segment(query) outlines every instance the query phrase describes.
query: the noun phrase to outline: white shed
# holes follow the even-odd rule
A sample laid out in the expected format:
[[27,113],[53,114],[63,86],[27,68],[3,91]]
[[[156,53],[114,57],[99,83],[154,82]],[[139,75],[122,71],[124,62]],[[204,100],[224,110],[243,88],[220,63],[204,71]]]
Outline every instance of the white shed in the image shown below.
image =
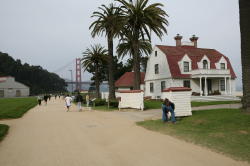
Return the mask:
[[161,99],[163,99],[163,100],[167,98],[168,99],[175,104],[175,113],[176,117],[185,116],[190,116],[192,115],[191,102],[191,88],[181,87],[169,87],[171,88],[164,89],[162,92]]
[[133,108],[143,110],[144,108],[144,91],[142,90],[126,90],[122,91],[118,91],[117,93],[117,97],[118,95],[120,99],[119,104],[119,109],[126,108]]
[[15,81],[15,78],[10,76],[5,76],[7,77],[0,77],[0,98],[5,97],[3,98],[16,97],[25,97],[29,96],[29,87],[21,83]]

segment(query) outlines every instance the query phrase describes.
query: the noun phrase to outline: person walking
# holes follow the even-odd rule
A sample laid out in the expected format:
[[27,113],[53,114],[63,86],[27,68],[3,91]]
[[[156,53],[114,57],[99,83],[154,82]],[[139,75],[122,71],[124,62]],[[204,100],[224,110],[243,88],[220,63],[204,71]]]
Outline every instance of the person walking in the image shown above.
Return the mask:
[[85,98],[86,100],[87,107],[89,107],[89,105],[90,99],[88,93]]
[[39,96],[38,94],[37,99],[39,106],[41,106],[42,99],[41,96]]
[[44,98],[45,105],[47,105],[48,97],[47,93],[46,95],[45,93]]
[[163,104],[162,105],[162,112],[163,110],[162,118],[163,122],[168,122],[168,114],[170,111],[171,115],[171,119],[172,123],[176,123],[175,114],[174,110],[175,108],[175,107],[174,103],[171,102],[167,99],[165,99]]
[[83,100],[83,98],[79,92],[78,93],[76,97],[76,100],[78,108],[79,113],[81,110],[82,112],[82,105],[81,107]]
[[67,113],[70,109],[71,104],[72,100],[72,99],[68,94],[65,98],[65,102],[67,109]]

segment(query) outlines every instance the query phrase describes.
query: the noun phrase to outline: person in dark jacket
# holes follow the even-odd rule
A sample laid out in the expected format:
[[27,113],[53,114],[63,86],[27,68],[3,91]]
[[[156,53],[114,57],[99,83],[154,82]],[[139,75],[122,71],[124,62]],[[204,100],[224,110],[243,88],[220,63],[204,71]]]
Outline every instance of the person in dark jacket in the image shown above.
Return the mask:
[[47,93],[46,95],[45,93],[44,98],[45,105],[47,105],[48,97]]
[[171,115],[171,119],[172,123],[175,123],[176,122],[174,108],[175,110],[175,106],[174,103],[171,102],[167,99],[165,99],[162,105],[162,112],[163,110],[162,118],[163,122],[168,122],[168,114],[170,111]]
[[80,111],[82,111],[82,107],[81,106],[83,101],[83,97],[81,96],[79,92],[78,93],[76,97],[76,100],[79,112]]

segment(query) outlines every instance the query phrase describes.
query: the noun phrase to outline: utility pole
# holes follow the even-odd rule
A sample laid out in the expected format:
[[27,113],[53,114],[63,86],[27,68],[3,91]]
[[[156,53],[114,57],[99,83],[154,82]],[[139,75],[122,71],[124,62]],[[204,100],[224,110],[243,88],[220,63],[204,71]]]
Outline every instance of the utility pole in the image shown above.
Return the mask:
[[73,75],[72,70],[69,70],[71,74],[71,90],[73,94]]

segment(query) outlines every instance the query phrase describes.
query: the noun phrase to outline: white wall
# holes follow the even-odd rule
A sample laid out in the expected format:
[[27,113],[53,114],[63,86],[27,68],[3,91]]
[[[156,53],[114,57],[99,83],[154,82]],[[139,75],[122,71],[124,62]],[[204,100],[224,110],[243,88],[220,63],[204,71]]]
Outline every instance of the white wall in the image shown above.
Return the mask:
[[[172,87],[176,85],[177,84],[175,83],[179,81],[173,81],[175,80],[169,78],[167,79],[162,79],[150,81],[147,81],[145,84],[145,96],[151,96],[153,100],[154,99],[160,98],[161,94],[162,94],[161,89],[161,82],[164,81],[165,81],[166,85],[165,83],[166,88]],[[150,91],[150,83],[153,83],[154,85],[154,91],[152,94]]]
[[[170,72],[169,67],[166,56],[158,47],[154,47],[153,51],[148,60],[147,65],[146,73],[145,77],[145,81],[149,81],[157,79],[164,79],[172,77]],[[159,64],[159,74],[155,74],[155,64]],[[155,51],[157,51],[157,57],[155,57]]]
[[137,93],[121,93],[117,94],[121,97],[121,99],[119,103],[119,109],[126,108],[133,108],[143,110],[144,108],[144,92],[141,92]]
[[191,91],[181,91],[177,92],[163,92],[161,98],[164,99],[168,98],[169,100],[175,104],[175,113],[176,117],[181,116],[188,116],[192,115],[191,102]]
[[0,90],[3,90],[4,92],[4,97],[16,97],[16,92],[19,91],[20,91],[20,97],[25,97],[29,96],[30,92],[29,91],[29,87],[25,86],[25,85],[15,81],[16,80],[12,77],[7,77],[4,82],[1,82],[0,85]]

